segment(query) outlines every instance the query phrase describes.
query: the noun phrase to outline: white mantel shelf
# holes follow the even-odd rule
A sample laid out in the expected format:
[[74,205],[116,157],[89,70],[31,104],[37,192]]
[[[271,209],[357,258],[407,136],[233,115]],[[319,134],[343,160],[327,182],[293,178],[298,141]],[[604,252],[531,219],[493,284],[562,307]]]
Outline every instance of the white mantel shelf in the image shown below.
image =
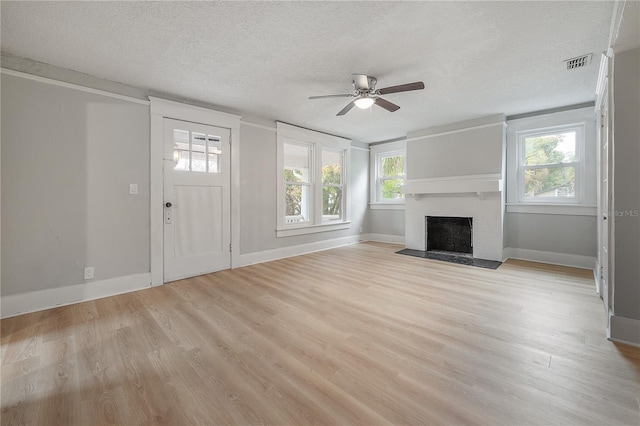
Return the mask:
[[405,195],[412,196],[417,196],[429,194],[477,193],[502,192],[504,189],[504,181],[501,174],[486,174],[482,175],[457,176],[419,179],[407,179],[405,184],[402,187],[402,191]]

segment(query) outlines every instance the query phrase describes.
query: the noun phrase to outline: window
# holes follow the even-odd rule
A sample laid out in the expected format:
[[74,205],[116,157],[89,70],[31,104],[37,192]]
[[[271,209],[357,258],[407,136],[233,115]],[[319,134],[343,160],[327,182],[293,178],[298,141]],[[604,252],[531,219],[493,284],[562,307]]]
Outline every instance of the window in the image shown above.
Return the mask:
[[371,188],[370,207],[375,209],[394,208],[403,208],[404,204],[404,194],[401,189],[406,179],[406,156],[405,141],[400,141],[375,145],[371,147]]
[[174,129],[173,133],[174,153],[175,170],[186,171],[214,173],[221,173],[218,163],[221,152],[221,143],[219,137],[202,133],[192,132],[184,130]]
[[395,201],[404,199],[404,195],[400,189],[404,182],[405,174],[405,158],[404,153],[392,153],[394,154],[378,155],[377,162],[377,201],[382,202]]
[[309,222],[310,218],[310,209],[311,178],[310,173],[311,145],[292,143],[284,143],[284,164],[283,177],[285,185],[285,202],[286,206],[285,219],[285,224]]
[[596,216],[597,182],[597,164],[598,152],[596,140],[597,133],[595,116],[593,107],[585,107],[519,118],[509,119],[507,123],[506,136],[506,177],[505,181],[506,199],[506,213],[512,213]]
[[322,179],[323,191],[322,195],[323,201],[322,207],[323,211],[323,222],[340,220],[342,219],[343,191],[342,169],[343,167],[343,151],[323,148],[322,153]]
[[575,203],[579,201],[581,193],[580,169],[581,147],[583,143],[584,125],[572,125],[553,128],[526,131],[518,133],[519,170],[518,175],[518,197],[521,202]]
[[341,229],[349,228],[347,201],[348,164],[350,141],[348,140],[300,128],[282,123],[277,123],[278,159],[278,219],[276,233],[278,237],[282,237]]

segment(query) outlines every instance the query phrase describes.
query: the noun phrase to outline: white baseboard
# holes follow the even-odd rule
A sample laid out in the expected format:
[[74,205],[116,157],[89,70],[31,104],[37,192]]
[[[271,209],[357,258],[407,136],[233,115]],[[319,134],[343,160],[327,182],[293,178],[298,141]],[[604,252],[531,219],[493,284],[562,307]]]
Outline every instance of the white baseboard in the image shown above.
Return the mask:
[[627,344],[640,347],[640,320],[613,315],[610,319],[610,333],[609,338],[610,340]]
[[306,254],[310,253],[339,247],[364,241],[361,235],[352,236],[314,242],[292,246],[272,249],[263,251],[244,254],[239,255],[239,263],[236,267],[241,267],[290,257]]
[[596,263],[596,257],[578,255],[543,251],[506,247],[503,251],[503,256],[505,260],[509,258],[516,259],[525,260],[544,263],[578,268],[594,270]]
[[405,236],[392,235],[388,234],[368,233],[370,234],[362,234],[361,237],[362,241],[371,241],[388,243],[401,244],[405,244]]
[[18,294],[1,297],[1,318],[6,318],[18,315],[96,299],[134,291],[149,287],[151,283],[151,273],[143,273],[92,282]]

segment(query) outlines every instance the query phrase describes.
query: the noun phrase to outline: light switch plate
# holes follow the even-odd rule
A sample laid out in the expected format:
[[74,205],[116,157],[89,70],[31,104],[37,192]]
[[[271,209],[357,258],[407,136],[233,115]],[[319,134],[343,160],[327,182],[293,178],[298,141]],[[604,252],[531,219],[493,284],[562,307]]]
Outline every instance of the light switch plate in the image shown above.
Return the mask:
[[136,184],[130,184],[129,187],[129,194],[136,195],[134,194],[138,194],[138,185]]

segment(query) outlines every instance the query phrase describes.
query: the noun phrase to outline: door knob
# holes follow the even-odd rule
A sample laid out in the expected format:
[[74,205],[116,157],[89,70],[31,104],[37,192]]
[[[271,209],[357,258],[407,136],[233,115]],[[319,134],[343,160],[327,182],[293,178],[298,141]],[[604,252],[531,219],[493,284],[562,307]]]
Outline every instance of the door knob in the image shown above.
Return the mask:
[[170,202],[166,202],[165,206],[168,208],[172,207],[172,203]]

